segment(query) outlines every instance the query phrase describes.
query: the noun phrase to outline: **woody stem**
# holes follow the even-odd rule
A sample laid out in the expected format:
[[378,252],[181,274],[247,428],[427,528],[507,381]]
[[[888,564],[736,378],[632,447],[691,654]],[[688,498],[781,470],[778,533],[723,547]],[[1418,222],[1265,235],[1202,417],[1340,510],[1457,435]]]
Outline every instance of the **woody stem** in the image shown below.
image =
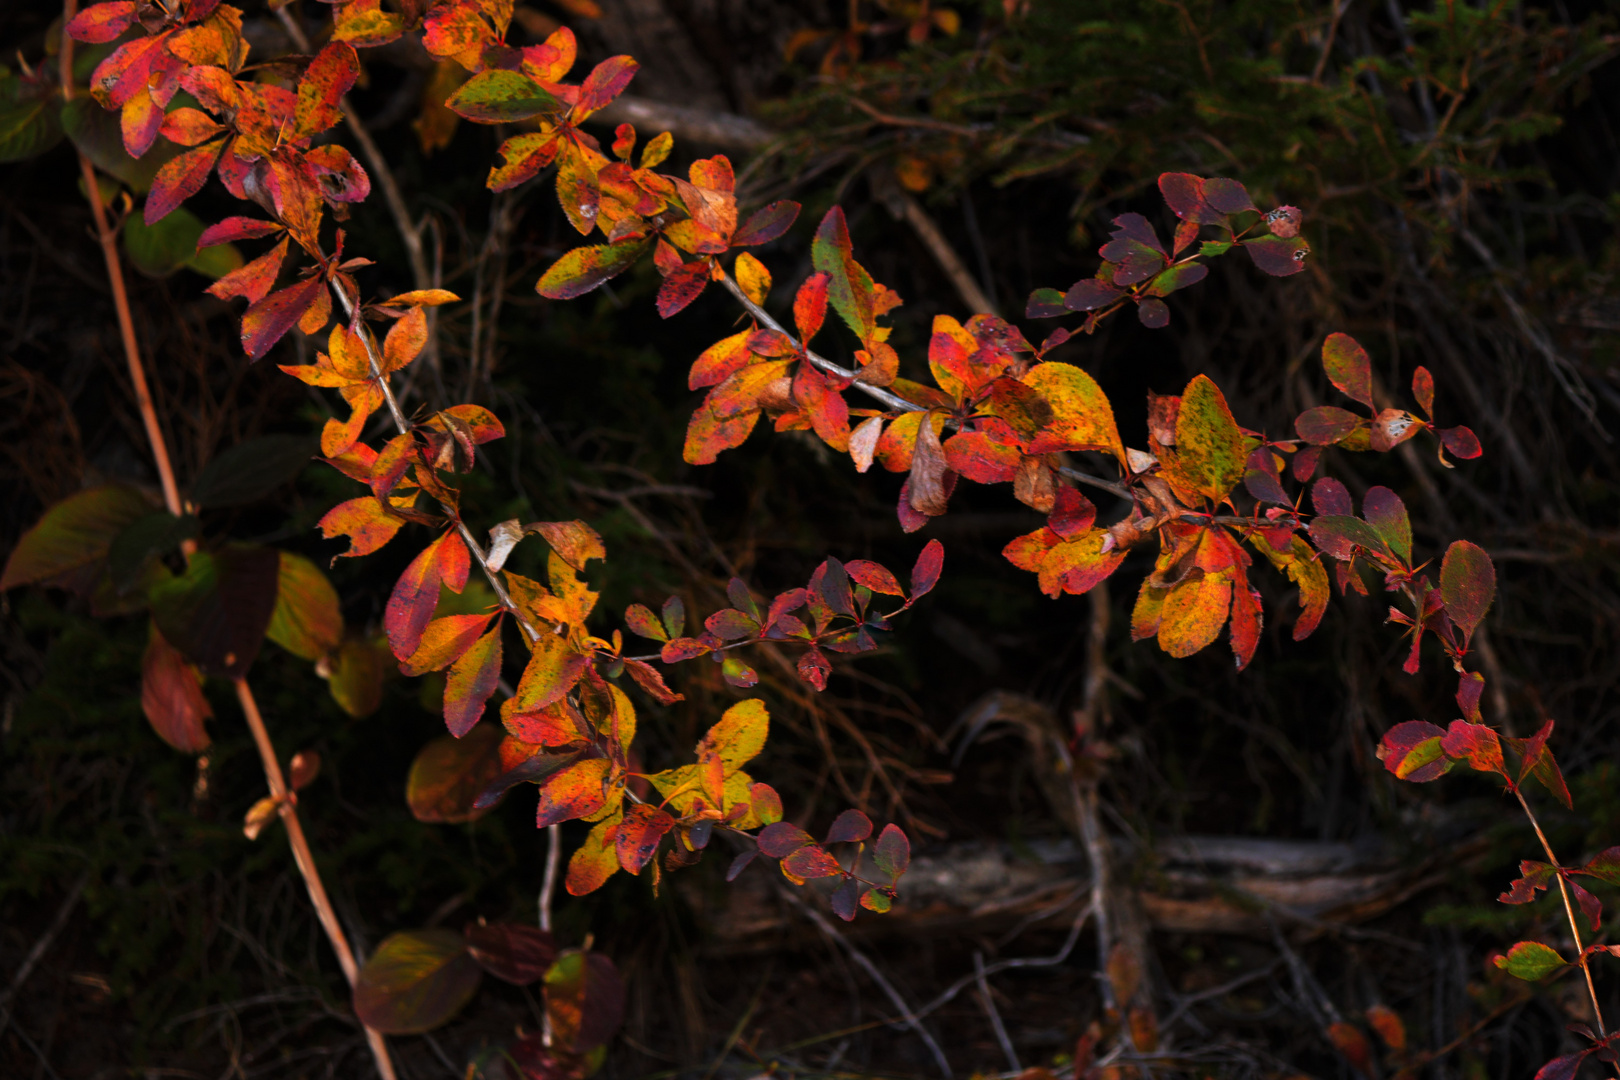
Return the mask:
[[[114,300],[130,378],[169,512],[178,517],[184,512],[172,464],[147,383],[113,231],[108,228],[107,217],[93,165],[81,151],[79,160]],[[238,699],[260,755],[261,762],[272,797],[276,798],[298,869],[347,981],[353,985],[357,972],[355,959],[325,890],[293,803],[289,801],[279,762],[248,683],[242,677],[234,680]],[[59,73],[64,102],[73,98],[73,39],[65,29],[77,13],[77,0],[64,0]],[[379,1073],[386,1080],[395,1080],[396,1076],[383,1035],[368,1027],[364,1030]],[[181,546],[188,560],[197,548],[190,539]]]
[[1529,807],[1521,791],[1515,789],[1514,793],[1530,822],[1549,862],[1555,869],[1554,876],[1557,882],[1568,922],[1577,952],[1579,964],[1584,974],[1600,1037],[1606,1037],[1607,1033],[1588,960],[1582,941],[1576,916],[1563,875],[1557,868],[1561,867],[1538,820]]
[[[400,407],[382,367],[382,358],[374,335],[364,321],[357,318],[358,303],[339,282],[334,282],[333,287],[366,350],[370,372],[383,394],[391,416],[398,431],[403,435],[412,427]],[[510,611],[531,642],[540,640],[540,632],[513,601],[497,571],[490,567],[487,554],[455,509],[440,503],[441,507],[454,522],[460,536],[502,605]]]

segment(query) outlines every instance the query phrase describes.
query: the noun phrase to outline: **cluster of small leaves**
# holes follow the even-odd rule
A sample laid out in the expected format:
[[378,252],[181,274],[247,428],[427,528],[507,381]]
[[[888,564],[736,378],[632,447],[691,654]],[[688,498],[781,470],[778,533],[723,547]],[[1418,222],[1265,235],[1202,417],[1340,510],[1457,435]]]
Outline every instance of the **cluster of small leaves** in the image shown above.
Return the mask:
[[524,1036],[504,1049],[524,1070],[521,1075],[546,1077],[550,1080],[578,1080],[599,1069],[608,1042],[621,1024],[624,1010],[624,985],[615,965],[605,955],[585,949],[558,949],[552,934],[524,924],[480,921],[469,923],[461,933],[439,928],[397,932],[384,940],[360,970],[354,992],[355,1013],[369,1028],[387,1034],[420,1034],[449,1021],[473,997],[486,973],[516,987],[542,983],[548,1040],[542,1032]]
[[[733,605],[709,616],[700,635],[686,638],[684,603],[672,596],[658,617],[644,605],[632,605],[625,613],[626,625],[641,636],[664,643],[659,658],[668,665],[706,655],[721,665],[725,681],[746,689],[758,683],[758,673],[738,656],[724,654],[739,647],[766,641],[805,645],[796,666],[799,676],[819,691],[825,689],[832,665],[823,650],[846,654],[863,653],[877,648],[880,634],[892,630],[890,619],[907,610],[937,584],[943,565],[943,546],[936,540],[926,545],[912,571],[910,597],[892,573],[874,561],[856,560],[845,563],[830,557],[812,574],[807,586],[782,592],[763,608],[740,578],[730,580],[727,594]],[[898,597],[905,602],[889,613],[870,611],[876,594]]]
[[[1080,280],[1066,291],[1050,288],[1037,289],[1029,298],[1026,313],[1030,318],[1055,317],[1074,312],[1088,313],[1082,331],[1092,334],[1101,320],[1128,303],[1135,303],[1140,323],[1153,329],[1168,326],[1171,311],[1162,298],[1205,279],[1208,273],[1207,260],[1240,246],[1263,272],[1280,278],[1300,273],[1310,249],[1299,233],[1303,214],[1295,207],[1283,206],[1262,215],[1241,183],[1225,178],[1206,179],[1184,173],[1164,173],[1158,180],[1162,195],[1180,221],[1168,250],[1147,218],[1133,212],[1115,218],[1110,241],[1098,250],[1103,262],[1094,277]],[[1203,240],[1196,251],[1191,250],[1204,226],[1216,226],[1220,238]],[[1270,231],[1256,236],[1247,236],[1263,224]]]
[[1441,429],[1433,425],[1434,382],[1427,368],[1420,366],[1413,372],[1412,393],[1423,414],[1422,419],[1407,410],[1388,408],[1380,410],[1374,405],[1370,359],[1364,349],[1346,334],[1331,334],[1324,345],[1323,360],[1329,379],[1337,389],[1370,411],[1368,418],[1335,406],[1319,406],[1302,413],[1295,422],[1298,435],[1313,448],[1337,445],[1346,449],[1387,451],[1425,430],[1432,431],[1438,440],[1437,455],[1442,466],[1453,467],[1444,454],[1448,450],[1459,458],[1470,459],[1481,456],[1481,445],[1472,430],[1464,426]]
[[[878,882],[861,876],[861,861],[873,832],[872,821],[859,810],[845,810],[833,822],[824,840],[818,844],[809,833],[790,823],[778,822],[768,826],[757,836],[757,847],[738,854],[727,871],[727,880],[733,880],[759,856],[780,860],[781,874],[798,885],[811,879],[840,878],[831,895],[831,908],[839,918],[852,922],[860,906],[879,913],[890,911],[899,879],[910,866],[910,844],[904,833],[893,823],[885,827],[871,847],[871,862],[884,879]],[[855,844],[848,868],[827,849],[834,844]]]

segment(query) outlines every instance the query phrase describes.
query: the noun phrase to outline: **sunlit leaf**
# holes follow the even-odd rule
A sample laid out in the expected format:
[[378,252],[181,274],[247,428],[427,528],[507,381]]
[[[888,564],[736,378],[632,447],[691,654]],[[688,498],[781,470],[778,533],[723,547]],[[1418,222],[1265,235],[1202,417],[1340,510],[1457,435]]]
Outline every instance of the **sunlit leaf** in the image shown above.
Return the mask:
[[432,1030],[449,1020],[470,1000],[482,980],[482,970],[469,954],[463,936],[445,928],[397,932],[384,940],[360,970],[354,988],[354,1011],[363,1024],[384,1034],[416,1034]]

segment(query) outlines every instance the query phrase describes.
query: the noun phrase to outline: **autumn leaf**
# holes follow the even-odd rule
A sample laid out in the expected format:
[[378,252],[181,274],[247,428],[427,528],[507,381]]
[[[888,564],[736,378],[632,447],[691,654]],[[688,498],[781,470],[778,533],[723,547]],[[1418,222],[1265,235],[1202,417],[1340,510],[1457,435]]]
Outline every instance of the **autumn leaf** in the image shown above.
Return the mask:
[[415,653],[438,601],[441,584],[459,593],[467,578],[469,570],[469,555],[465,544],[457,532],[447,531],[420,553],[407,568],[396,584],[385,609],[383,623],[395,655],[402,660]]
[[1076,366],[1057,362],[1036,364],[1020,381],[1037,392],[1051,410],[1052,420],[1027,446],[1025,452],[1032,456],[1066,450],[1099,450],[1113,454],[1123,464],[1128,465],[1124,447],[1117,430],[1110,402],[1094,378]]
[[1175,427],[1175,446],[1173,454],[1167,453],[1162,472],[1173,486],[1190,495],[1199,495],[1215,503],[1224,501],[1242,478],[1247,454],[1245,440],[1220,390],[1204,375],[1195,376],[1183,392]]
[[358,58],[352,45],[342,40],[329,42],[315,57],[298,82],[294,124],[287,137],[294,141],[310,138],[331,128],[342,119],[340,100],[354,84],[360,73]]

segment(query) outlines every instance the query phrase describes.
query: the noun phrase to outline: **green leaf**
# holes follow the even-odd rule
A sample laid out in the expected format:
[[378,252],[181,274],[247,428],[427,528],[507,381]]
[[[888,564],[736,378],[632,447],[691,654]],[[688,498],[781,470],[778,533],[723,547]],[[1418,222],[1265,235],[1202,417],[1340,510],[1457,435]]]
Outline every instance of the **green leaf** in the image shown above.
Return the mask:
[[207,674],[236,678],[244,676],[261,647],[276,601],[280,559],[274,549],[237,543],[214,553],[198,552],[192,556],[184,575],[164,581],[151,590],[149,597],[153,618],[165,638]]
[[1542,979],[1565,966],[1565,961],[1555,950],[1541,943],[1522,941],[1512,946],[1508,953],[1494,958],[1496,966],[1521,979],[1533,981]]
[[1164,470],[1171,482],[1188,491],[1195,492],[1216,503],[1224,500],[1242,478],[1246,456],[1245,440],[1219,388],[1207,376],[1199,375],[1190,382],[1183,394],[1176,425],[1176,446]]
[[282,550],[279,554],[278,580],[275,606],[266,630],[267,638],[305,660],[318,660],[340,645],[343,637],[344,624],[336,591],[323,571],[306,557]]
[[[62,106],[60,120],[67,137],[103,172],[117,178],[138,194],[149,190],[159,169],[187,148],[161,139],[140,159],[132,158],[124,148],[118,112],[104,109],[88,96],[75,98]],[[195,106],[195,100],[181,93],[170,104],[177,107],[182,101]]]
[[636,237],[613,244],[579,247],[565,254],[544,273],[535,288],[540,295],[553,299],[571,299],[586,294],[630,267],[650,245],[650,238]]
[[383,683],[394,663],[391,651],[385,646],[363,638],[351,638],[344,641],[329,662],[330,669],[328,688],[333,700],[351,717],[359,718],[371,714],[380,706]]
[[48,97],[26,96],[0,104],[0,162],[14,162],[38,156],[53,148],[63,137],[59,110]]
[[492,124],[515,122],[546,114],[556,115],[565,111],[566,106],[536,82],[516,72],[505,70],[486,70],[471,77],[444,104],[459,116],[477,123]]
[[1233,246],[1233,242],[1215,241],[1204,240],[1201,245],[1199,253],[1200,257],[1214,257],[1224,254]]
[[204,229],[203,223],[187,209],[182,207],[173,210],[154,224],[146,225],[142,215],[132,214],[125,220],[122,232],[125,252],[133,266],[148,277],[161,278],[173,274],[196,257],[198,240]]
[[108,558],[113,587],[120,593],[125,593],[142,578],[142,572],[149,558],[178,548],[181,542],[194,536],[197,530],[197,519],[190,515],[175,517],[164,510],[141,518],[120,532],[109,549]]
[[152,512],[152,503],[134,488],[110,485],[80,491],[48,509],[40,521],[23,535],[9,557],[0,580],[0,591],[24,584],[45,583],[86,592],[100,572],[99,563],[106,558],[114,539],[129,525]]
[[482,980],[482,970],[468,953],[463,936],[443,928],[398,932],[385,940],[358,973],[353,996],[355,1013],[364,1024],[386,1034],[420,1034],[445,1023],[470,1000]]
[[[191,487],[190,501],[201,507],[210,508],[240,505],[255,501],[296,477],[320,449],[318,436],[274,434],[247,439],[214,457],[200,472]],[[185,212],[179,209],[160,225]]]
[[186,268],[211,279],[218,279],[245,265],[245,260],[239,249],[232,243],[224,243],[200,249],[184,264]]

